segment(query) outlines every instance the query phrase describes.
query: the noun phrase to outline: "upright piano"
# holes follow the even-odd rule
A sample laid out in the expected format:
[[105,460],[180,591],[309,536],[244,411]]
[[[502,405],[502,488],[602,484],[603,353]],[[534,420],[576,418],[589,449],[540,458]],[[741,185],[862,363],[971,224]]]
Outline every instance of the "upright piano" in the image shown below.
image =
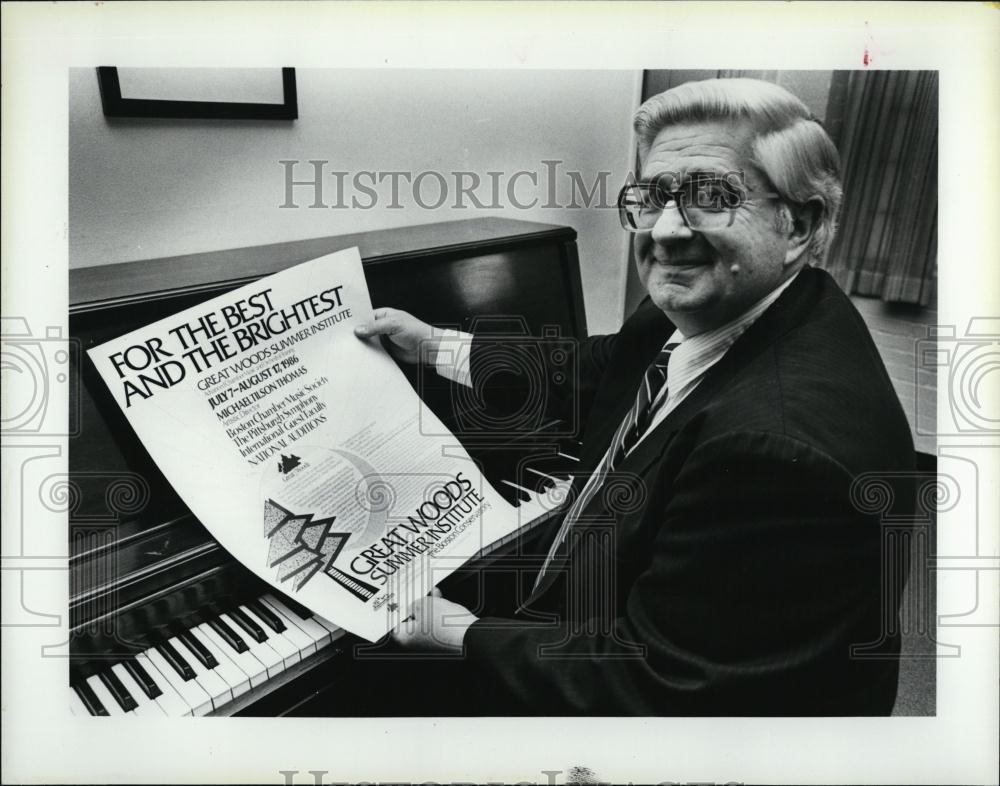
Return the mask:
[[[484,320],[511,333],[545,337],[556,344],[585,338],[586,326],[574,232],[572,228],[496,218],[481,218],[71,270],[69,328],[80,351],[72,353],[70,432],[70,664],[68,702],[77,715],[308,715],[319,697],[350,680],[361,642],[267,585],[231,557],[180,500],[142,446],[86,355],[87,349],[267,275],[342,248],[359,247],[374,306],[403,308],[431,324],[475,331]],[[522,525],[514,537],[490,546],[446,582],[445,595],[480,613],[509,614],[528,591],[546,550],[547,536],[572,477],[578,445],[574,426],[528,412],[519,424],[497,435],[469,395],[428,369],[403,368],[423,399],[457,435],[493,485],[519,508]],[[336,707],[336,715],[356,714],[349,705]]]

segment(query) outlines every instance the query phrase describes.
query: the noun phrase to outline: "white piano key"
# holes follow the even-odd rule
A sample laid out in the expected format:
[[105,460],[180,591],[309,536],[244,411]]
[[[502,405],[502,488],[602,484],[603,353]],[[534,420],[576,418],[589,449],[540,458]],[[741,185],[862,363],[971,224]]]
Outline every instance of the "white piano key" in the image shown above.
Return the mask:
[[567,481],[531,467],[526,467],[526,472],[531,473],[539,477],[545,478],[553,484],[558,485],[561,483],[565,483]]
[[267,594],[261,599],[268,603],[271,607],[279,611],[315,640],[318,648],[331,642],[337,637],[333,635],[333,631],[340,630],[328,622],[326,626],[321,624],[321,620],[318,616],[313,614],[308,617],[300,617],[293,607],[273,594]]
[[170,639],[171,644],[191,666],[195,673],[195,679],[208,695],[212,701],[213,709],[218,709],[233,699],[232,691],[223,679],[214,671],[206,668],[187,645],[178,638]]
[[202,624],[190,630],[190,634],[196,638],[205,648],[209,650],[218,662],[218,666],[212,670],[217,675],[226,683],[234,699],[250,690],[250,685],[246,674],[237,667],[227,655],[210,640],[204,632],[208,624]]
[[231,629],[239,631],[241,637],[247,645],[251,653],[265,666],[269,679],[284,671],[286,665],[280,654],[266,642],[260,643],[244,632],[242,628],[227,614],[219,615]]
[[279,599],[269,594],[261,597],[261,602],[269,605],[271,609],[296,626],[312,639],[316,646],[317,651],[330,643],[332,639],[329,631],[311,618],[307,619],[301,618]]
[[108,712],[110,716],[122,716],[127,714],[114,698],[110,691],[106,688],[97,675],[92,675],[86,678],[86,682]]
[[152,702],[142,705],[138,705],[130,714],[135,716],[150,717],[157,717],[161,718],[165,717],[165,713],[156,702]]
[[540,494],[542,506],[548,511],[556,510],[560,508],[565,504],[573,484],[572,480],[558,480],[554,488],[552,488]]
[[121,663],[113,665],[112,670],[122,683],[130,695],[135,699],[137,706],[133,712],[137,715],[164,716],[166,713],[157,702],[149,698],[145,692],[132,677],[125,667]]
[[211,698],[196,680],[184,680],[155,648],[151,648],[144,653],[156,667],[158,671],[176,691],[194,716],[205,715],[213,709]]
[[317,651],[316,641],[312,637],[308,636],[305,632],[284,614],[276,610],[273,605],[267,603],[261,599],[265,609],[272,611],[285,625],[285,630],[281,634],[295,645],[303,659],[313,654]]
[[332,640],[335,641],[343,635],[343,629],[337,626],[333,623],[314,613],[311,619],[317,622],[321,626],[330,631]]
[[542,493],[526,490],[530,497],[529,501],[522,503],[518,510],[519,516],[522,522],[530,522],[537,518],[560,508],[567,496],[571,481],[558,481],[557,486],[554,488]]
[[522,494],[526,495],[530,498],[536,496],[534,491],[512,481],[502,479],[500,482],[505,485],[516,490]]
[[[212,643],[218,651],[225,653],[234,665],[238,667],[248,680],[249,688],[254,689],[268,680],[268,673],[266,667],[249,649],[243,652],[237,652],[224,641],[221,636],[206,623],[195,628],[202,634],[202,639]],[[234,689],[234,696],[237,695]]]
[[170,717],[180,717],[193,715],[192,708],[186,704],[173,686],[159,671],[157,667],[143,652],[136,656],[136,660],[142,665],[161,692],[154,700],[166,715]]
[[249,609],[244,604],[239,607],[247,616],[267,632],[268,638],[266,643],[271,645],[276,652],[282,657],[286,667],[293,665],[301,660],[301,655],[298,648],[287,638],[282,634],[276,633]]
[[73,688],[69,688],[69,710],[72,715],[79,717],[91,717],[90,713],[83,702],[79,697]]

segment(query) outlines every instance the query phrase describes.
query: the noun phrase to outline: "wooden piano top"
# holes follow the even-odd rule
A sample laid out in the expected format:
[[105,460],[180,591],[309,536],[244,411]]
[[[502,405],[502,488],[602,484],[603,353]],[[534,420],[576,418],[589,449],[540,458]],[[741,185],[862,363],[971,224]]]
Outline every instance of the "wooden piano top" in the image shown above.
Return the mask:
[[482,246],[499,251],[547,241],[563,242],[576,240],[576,232],[571,227],[492,217],[442,222],[178,256],[72,269],[68,272],[70,314],[84,313],[94,309],[186,294],[232,288],[307,260],[343,249],[357,246],[366,265],[445,254],[456,257],[474,253]]

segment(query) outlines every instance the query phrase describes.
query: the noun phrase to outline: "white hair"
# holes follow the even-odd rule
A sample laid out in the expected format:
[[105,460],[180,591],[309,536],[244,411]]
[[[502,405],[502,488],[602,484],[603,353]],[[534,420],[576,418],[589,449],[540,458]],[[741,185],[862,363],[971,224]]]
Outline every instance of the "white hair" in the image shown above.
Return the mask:
[[809,250],[814,261],[822,262],[833,239],[842,198],[839,155],[829,136],[802,101],[777,84],[753,79],[711,79],[685,83],[650,98],[637,110],[634,119],[641,159],[645,157],[657,134],[666,126],[687,123],[748,120],[757,132],[752,149],[753,161],[765,174],[780,196],[789,203],[798,204],[814,201],[822,205]]

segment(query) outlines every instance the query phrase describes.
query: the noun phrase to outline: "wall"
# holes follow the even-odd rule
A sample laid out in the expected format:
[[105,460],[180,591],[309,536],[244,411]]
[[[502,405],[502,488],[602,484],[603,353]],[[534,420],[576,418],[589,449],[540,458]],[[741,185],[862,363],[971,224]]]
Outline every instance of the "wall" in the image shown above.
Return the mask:
[[[601,170],[608,171],[608,201],[612,204],[630,163],[630,119],[638,100],[640,74],[633,71],[493,71],[297,70],[299,118],[296,122],[107,119],[102,114],[95,69],[72,69],[69,87],[69,244],[71,268],[486,215],[572,225],[576,229],[590,332],[611,332],[620,325],[625,280],[621,266],[626,241],[614,209],[576,207],[543,208],[552,182],[558,204],[568,204],[572,195],[567,172],[577,170],[588,188]],[[435,210],[420,207],[403,180],[393,208],[390,178],[377,187],[380,203],[372,209],[312,208],[314,189],[302,186],[293,191],[297,209],[278,208],[285,200],[285,170],[279,160],[301,159],[293,170],[295,179],[312,178],[311,159],[328,161],[322,202],[336,205],[332,171],[355,173],[362,170],[440,171],[450,181],[448,202]],[[480,202],[497,208],[457,207],[453,171],[474,171],[481,176]],[[516,183],[512,199],[523,204],[539,199],[532,209],[517,209],[506,191],[510,176],[520,170],[536,173],[537,189],[523,175]],[[423,179],[422,203],[438,202],[439,186],[435,178]],[[503,172],[499,199],[492,199],[489,171]],[[542,161],[562,160],[553,179]],[[366,195],[350,188],[344,195],[368,204]],[[181,76],[197,87],[200,69]],[[247,70],[245,79],[260,77],[257,71]]]

